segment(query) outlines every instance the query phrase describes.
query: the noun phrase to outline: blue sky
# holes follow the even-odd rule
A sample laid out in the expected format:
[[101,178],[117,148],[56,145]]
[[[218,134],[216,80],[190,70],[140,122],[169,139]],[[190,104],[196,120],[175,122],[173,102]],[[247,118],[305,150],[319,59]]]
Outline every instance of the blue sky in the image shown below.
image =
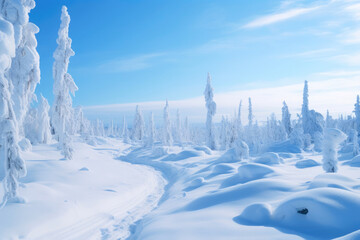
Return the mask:
[[[187,99],[203,95],[207,72],[211,72],[213,79],[213,86],[216,92],[222,93],[296,84],[301,83],[306,79],[312,81],[327,80],[335,77],[343,79],[360,75],[360,1],[346,0],[309,1],[293,0],[265,0],[249,1],[227,0],[183,0],[179,1],[159,0],[104,0],[100,1],[90,0],[37,0],[37,7],[31,12],[30,20],[40,27],[38,37],[38,49],[41,59],[42,82],[37,89],[37,93],[41,93],[52,102],[52,54],[56,47],[57,30],[59,25],[61,6],[66,5],[71,16],[70,33],[76,55],[70,59],[69,71],[79,87],[73,104],[85,106],[154,101]],[[360,89],[351,88],[355,97]]]

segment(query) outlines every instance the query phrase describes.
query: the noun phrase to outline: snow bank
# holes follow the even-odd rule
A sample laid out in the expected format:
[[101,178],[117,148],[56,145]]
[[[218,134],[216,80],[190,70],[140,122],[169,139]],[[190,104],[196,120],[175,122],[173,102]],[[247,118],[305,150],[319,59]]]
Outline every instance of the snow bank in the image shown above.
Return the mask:
[[312,159],[304,159],[306,160],[301,160],[296,162],[295,166],[300,169],[305,168],[313,167],[321,165],[319,163]]
[[271,207],[264,204],[257,204],[248,206],[241,215],[233,219],[239,224],[258,225],[272,226],[284,230],[295,232],[299,235],[315,237],[316,238],[326,239],[338,237],[352,232],[359,229],[360,221],[359,215],[360,209],[360,196],[355,193],[333,188],[320,188],[305,191],[294,194],[280,203],[271,214]]
[[258,158],[254,160],[254,162],[269,165],[273,165],[283,163],[282,157],[281,159],[278,154],[273,152],[267,152],[269,153],[265,153]]
[[265,179],[266,180],[261,179],[261,180],[250,182],[237,186],[231,188],[227,188],[224,190],[206,195],[195,200],[189,203],[183,210],[189,211],[193,211],[233,201],[250,199],[256,196],[261,196],[265,197],[270,196],[267,194],[278,194],[281,192],[291,192],[293,186],[288,183],[284,181]]
[[221,185],[222,189],[223,188],[235,185],[240,183],[244,183],[258,179],[264,178],[268,175],[275,173],[275,171],[270,167],[265,165],[253,163],[249,163],[238,168],[238,173],[235,175],[229,178],[225,179]]
[[343,165],[348,165],[352,167],[360,167],[360,155],[359,155],[357,156],[356,156],[350,160],[343,163]]
[[231,173],[235,171],[235,169],[232,165],[223,163],[219,163],[221,164],[217,164],[212,167],[212,172],[211,174],[207,176],[207,179],[223,174],[226,174]]
[[302,152],[300,147],[294,144],[289,140],[287,140],[282,142],[276,143],[275,143],[270,146],[265,150],[268,152],[274,152],[278,153],[281,152],[296,153],[300,153]]
[[321,188],[328,187],[341,189],[350,191],[360,185],[360,181],[353,179],[343,175],[337,173],[333,173],[329,174],[330,173],[324,173],[326,174],[321,174],[317,176],[313,179],[309,185],[308,189]]

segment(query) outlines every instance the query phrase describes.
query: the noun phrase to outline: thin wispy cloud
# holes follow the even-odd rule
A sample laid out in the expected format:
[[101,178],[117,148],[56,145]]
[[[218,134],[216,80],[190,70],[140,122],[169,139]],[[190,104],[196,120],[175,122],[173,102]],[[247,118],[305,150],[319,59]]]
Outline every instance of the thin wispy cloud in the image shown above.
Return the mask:
[[296,8],[285,11],[280,13],[276,13],[260,17],[244,25],[243,28],[256,28],[261,27],[280,22],[306,14],[310,12],[312,12],[320,8],[320,6],[315,6],[317,7],[301,8]]
[[[275,87],[248,89],[219,93],[215,92],[214,99],[217,104],[217,112],[215,117],[215,121],[220,121],[222,115],[227,115],[231,117],[241,99],[244,103],[250,96],[253,101],[253,110],[257,120],[264,121],[273,111],[280,119],[282,103],[285,99],[294,117],[301,111],[301,104],[303,87],[303,83],[294,84]],[[360,89],[360,83],[358,80],[358,75],[336,77],[320,81],[309,81],[310,95],[310,107],[324,114],[328,108],[333,115],[344,114],[351,114],[353,109],[353,104],[356,98],[356,93],[353,89]],[[92,106],[84,107],[85,114],[91,119],[95,118],[100,115],[108,120],[119,118],[126,116],[129,120],[133,118],[136,105],[139,105],[146,115],[153,112],[156,117],[161,118],[165,100],[163,101],[120,104],[114,104],[98,106]],[[205,122],[206,114],[203,95],[195,98],[173,101],[169,101],[172,117],[174,117],[178,108],[183,116],[189,116],[190,121],[194,123]],[[242,114],[244,122],[247,122],[246,115],[246,103],[243,107],[244,114]]]
[[151,67],[154,63],[154,61],[158,60],[159,58],[164,56],[168,54],[166,53],[153,53],[149,54],[146,54],[138,56],[128,58],[124,59],[114,59],[107,62],[106,62],[98,67],[98,70],[106,72],[110,72],[114,73],[119,72],[129,72],[141,70]]
[[324,57],[322,56],[326,55],[331,52],[333,52],[336,50],[333,48],[325,48],[321,49],[318,49],[307,51],[297,53],[288,55],[284,57],[298,57],[311,58]]

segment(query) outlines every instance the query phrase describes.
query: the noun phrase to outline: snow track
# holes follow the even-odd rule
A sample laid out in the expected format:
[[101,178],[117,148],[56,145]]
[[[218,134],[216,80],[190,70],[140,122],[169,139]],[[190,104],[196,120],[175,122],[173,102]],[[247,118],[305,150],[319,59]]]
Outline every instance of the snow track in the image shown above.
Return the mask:
[[[57,240],[82,240],[100,239],[104,240],[119,239],[124,239],[128,237],[130,233],[129,229],[130,225],[139,220],[156,206],[163,193],[163,189],[165,182],[159,174],[155,172],[158,177],[157,182],[152,181],[148,182],[142,190],[133,195],[128,198],[121,199],[118,204],[99,213],[85,218],[82,220],[68,226],[41,236],[30,238],[35,240],[50,240],[48,239]],[[148,170],[153,171],[152,169],[148,168]]]
[[[151,167],[134,165],[116,160],[120,148],[123,152],[130,151],[122,144],[115,140],[95,147],[78,143],[78,157],[71,161],[60,161],[51,159],[49,152],[57,152],[57,150],[50,149],[35,151],[37,155],[30,153],[28,158],[35,159],[46,156],[46,160],[34,160],[34,166],[30,168],[30,175],[27,181],[31,183],[35,181],[38,185],[44,179],[31,179],[32,171],[39,168],[49,170],[47,165],[49,161],[54,164],[71,166],[69,175],[55,165],[54,169],[64,174],[58,177],[64,181],[59,187],[55,186],[58,202],[46,205],[47,196],[42,196],[40,207],[47,215],[36,216],[38,210],[30,205],[36,204],[35,199],[29,198],[29,204],[19,206],[24,207],[33,214],[24,215],[24,224],[19,222],[21,228],[17,232],[16,236],[10,233],[0,233],[0,239],[59,240],[98,240],[125,239],[131,235],[131,226],[155,208],[162,197],[167,183],[160,173]],[[59,179],[46,179],[46,181],[56,181],[50,184],[58,183]],[[117,178],[121,181],[113,181]],[[62,184],[66,182],[71,185]],[[65,187],[65,191],[60,187]]]

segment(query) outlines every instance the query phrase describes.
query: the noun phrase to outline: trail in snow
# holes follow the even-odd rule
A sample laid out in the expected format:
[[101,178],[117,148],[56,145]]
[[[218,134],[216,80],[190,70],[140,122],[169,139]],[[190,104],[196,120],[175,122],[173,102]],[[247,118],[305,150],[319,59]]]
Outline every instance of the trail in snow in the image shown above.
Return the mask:
[[24,156],[28,166],[28,176],[22,179],[20,194],[27,199],[27,204],[9,204],[1,210],[0,219],[0,239],[59,240],[97,240],[126,239],[130,234],[131,225],[155,208],[163,194],[166,182],[159,172],[150,167],[131,164],[120,161],[117,158],[119,151],[129,151],[133,147],[115,139],[99,139],[93,146],[83,143],[79,138],[74,144],[76,149],[73,160],[64,161],[55,145],[39,145],[34,147],[33,151],[25,152]]

